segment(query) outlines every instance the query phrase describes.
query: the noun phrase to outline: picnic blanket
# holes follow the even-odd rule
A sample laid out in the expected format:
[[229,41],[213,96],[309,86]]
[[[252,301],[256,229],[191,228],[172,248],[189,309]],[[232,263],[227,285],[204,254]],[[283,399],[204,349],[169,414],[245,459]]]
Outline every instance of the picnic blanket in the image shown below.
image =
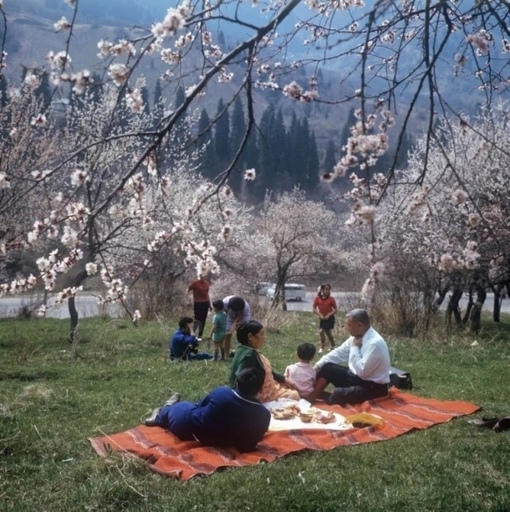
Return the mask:
[[92,437],[88,439],[97,453],[104,456],[111,452],[121,452],[145,459],[149,469],[169,477],[186,480],[200,474],[210,474],[222,467],[252,465],[264,461],[270,462],[291,453],[303,450],[330,450],[336,447],[391,439],[416,429],[425,429],[437,424],[447,422],[457,417],[474,413],[480,408],[475,404],[459,401],[443,401],[421,397],[399,391],[392,387],[389,397],[372,400],[356,406],[329,406],[319,402],[314,406],[321,409],[338,413],[345,416],[359,412],[369,412],[384,419],[384,425],[344,430],[310,429],[303,428],[294,430],[268,432],[257,446],[257,450],[249,453],[241,453],[234,449],[206,447],[195,441],[181,441],[163,428],[140,426],[123,432],[101,437]]

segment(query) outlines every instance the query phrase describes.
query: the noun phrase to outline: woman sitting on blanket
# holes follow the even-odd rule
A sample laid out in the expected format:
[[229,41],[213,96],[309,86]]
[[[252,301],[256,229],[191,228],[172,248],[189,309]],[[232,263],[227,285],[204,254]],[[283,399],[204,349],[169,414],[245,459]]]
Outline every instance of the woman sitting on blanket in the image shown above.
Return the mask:
[[262,403],[276,400],[279,398],[287,398],[299,400],[299,394],[295,389],[293,384],[281,374],[274,372],[269,361],[259,350],[263,345],[265,340],[265,330],[263,326],[259,321],[251,320],[239,325],[236,331],[237,338],[240,345],[236,350],[232,363],[230,377],[230,386],[234,388],[236,378],[243,369],[252,368],[264,376],[264,380],[262,388],[257,397]]

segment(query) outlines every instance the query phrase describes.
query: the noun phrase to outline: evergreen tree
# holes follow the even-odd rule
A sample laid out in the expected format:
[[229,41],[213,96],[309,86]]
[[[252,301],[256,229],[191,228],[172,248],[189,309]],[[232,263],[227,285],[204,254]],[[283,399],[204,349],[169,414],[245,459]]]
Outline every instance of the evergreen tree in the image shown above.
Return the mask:
[[318,185],[320,181],[319,171],[320,169],[320,165],[318,152],[316,140],[314,131],[312,133],[309,142],[308,153],[308,157],[306,173],[306,180],[304,184],[305,191],[308,193],[314,190]]
[[8,84],[7,80],[5,76],[0,76],[0,108],[2,108],[6,106],[8,102],[7,89],[8,91]]
[[322,167],[323,172],[326,173],[331,172],[335,166],[337,162],[336,155],[336,151],[334,141],[330,139],[327,146],[326,151],[323,162]]
[[[181,114],[174,127],[173,133],[170,139],[175,149],[184,151],[188,144],[190,135],[189,135],[187,123],[186,113],[185,112]],[[179,86],[176,92],[174,103],[174,109],[176,110],[183,105],[186,98],[184,88],[181,86]]]
[[218,43],[223,52],[226,52],[228,49],[226,45],[226,41],[224,33],[222,30],[220,30],[218,36]]
[[215,137],[214,141],[216,153],[220,166],[225,166],[228,162],[231,156],[229,136],[230,136],[230,120],[228,110],[225,110],[225,105],[222,98],[220,98],[217,108],[217,115],[218,119],[215,126]]
[[287,154],[286,147],[286,130],[281,109],[277,109],[274,122],[270,135],[271,149],[271,152],[274,159],[274,174],[273,179],[275,184],[274,189],[279,192],[285,191],[289,191],[293,188],[290,182],[286,158]]
[[350,128],[356,124],[357,120],[354,113],[356,109],[351,108],[348,114],[348,116],[341,133],[340,140],[340,146],[341,156],[345,155],[345,150],[343,149],[346,144],[348,139],[351,135]]
[[40,82],[34,91],[36,97],[40,98],[45,108],[49,106],[51,102],[52,94],[48,73],[45,72],[40,75]]
[[200,171],[203,176],[210,180],[214,180],[217,175],[217,170],[218,166],[217,162],[215,149],[213,144],[211,122],[208,114],[205,108],[201,112],[198,125],[198,134],[197,143],[198,149],[203,151],[200,162]]
[[306,116],[298,126],[297,140],[299,160],[294,170],[294,183],[299,185],[303,188],[306,188],[308,180],[309,167],[310,157],[311,157],[310,152],[312,148],[310,130],[308,120]]
[[154,92],[154,96],[153,107],[155,107],[159,106],[163,99],[161,84],[160,80],[158,79],[155,86]]
[[257,149],[259,156],[259,160],[258,175],[254,189],[257,199],[262,200],[265,196],[267,190],[274,190],[275,161],[272,152],[273,147],[270,138],[275,121],[275,114],[274,105],[270,104],[263,113],[260,122],[260,133],[258,139]]
[[412,148],[412,137],[408,136],[406,132],[403,132],[401,144],[397,155],[397,159],[396,164],[398,168],[403,169],[407,168],[408,164],[408,155]]
[[[231,128],[230,145],[233,156],[239,149],[246,131],[246,123],[242,101],[238,96],[234,104],[234,106],[231,123]],[[240,157],[236,166],[233,170],[229,181],[230,185],[235,192],[240,194],[243,181],[243,171],[246,169],[245,154],[244,150],[243,153]]]
[[143,114],[149,115],[151,110],[150,106],[149,97],[149,93],[147,88],[144,84],[144,86],[142,86],[140,92],[142,97],[143,105]]
[[300,141],[301,127],[295,112],[293,112],[289,129],[287,133],[286,144],[287,150],[286,165],[290,180],[293,184],[297,183],[296,178],[297,170],[300,166],[304,157],[304,153],[301,139]]
[[179,86],[176,92],[174,103],[174,109],[178,109],[181,105],[182,106],[186,98],[184,88],[181,86]]

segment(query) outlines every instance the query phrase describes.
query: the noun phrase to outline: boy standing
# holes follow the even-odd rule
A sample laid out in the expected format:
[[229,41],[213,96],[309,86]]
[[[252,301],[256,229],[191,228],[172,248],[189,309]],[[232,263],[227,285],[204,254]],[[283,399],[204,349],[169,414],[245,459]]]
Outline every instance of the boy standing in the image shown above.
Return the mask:
[[222,300],[217,300],[213,302],[213,307],[214,313],[212,321],[212,328],[209,337],[214,342],[214,351],[213,356],[214,360],[226,360],[223,344],[226,332],[226,324],[227,316],[224,310],[224,304]]

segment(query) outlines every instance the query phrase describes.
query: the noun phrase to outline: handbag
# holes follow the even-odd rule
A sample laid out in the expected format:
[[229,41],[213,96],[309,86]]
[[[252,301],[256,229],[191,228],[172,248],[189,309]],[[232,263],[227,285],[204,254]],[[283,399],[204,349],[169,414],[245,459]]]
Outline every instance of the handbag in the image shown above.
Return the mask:
[[413,388],[413,384],[411,374],[408,372],[391,367],[390,370],[390,387],[395,387],[399,389],[412,390]]

